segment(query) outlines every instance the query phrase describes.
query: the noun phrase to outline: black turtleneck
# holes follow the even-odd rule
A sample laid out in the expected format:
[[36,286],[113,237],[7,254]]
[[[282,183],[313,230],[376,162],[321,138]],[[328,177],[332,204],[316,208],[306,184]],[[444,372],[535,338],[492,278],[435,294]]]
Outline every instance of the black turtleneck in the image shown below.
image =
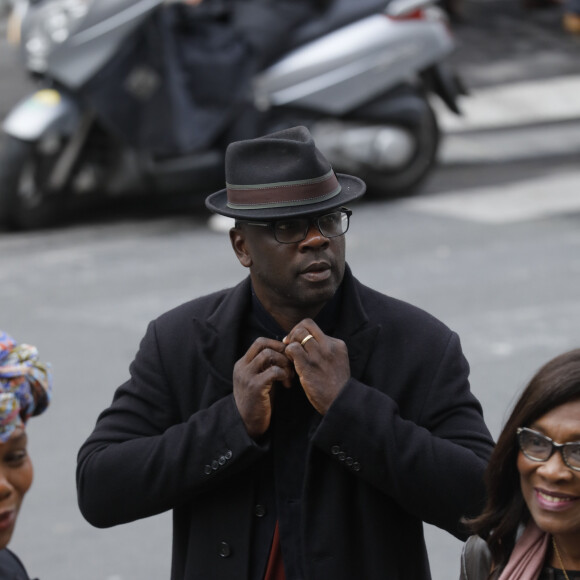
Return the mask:
[[[279,523],[281,546],[287,580],[300,580],[304,578],[303,553],[302,544],[303,540],[301,511],[306,461],[310,439],[320,420],[320,414],[311,406],[296,376],[289,390],[277,384],[275,388],[272,423],[262,442],[270,447],[267,455],[256,468],[255,487],[255,518],[253,530],[250,578],[254,580],[263,580],[275,526],[277,519]],[[266,337],[281,341],[286,334],[266,310],[252,290],[252,306],[247,318],[246,331],[243,338],[244,352],[259,337]],[[340,305],[341,295],[340,289],[314,319],[316,323],[325,334],[333,335]]]

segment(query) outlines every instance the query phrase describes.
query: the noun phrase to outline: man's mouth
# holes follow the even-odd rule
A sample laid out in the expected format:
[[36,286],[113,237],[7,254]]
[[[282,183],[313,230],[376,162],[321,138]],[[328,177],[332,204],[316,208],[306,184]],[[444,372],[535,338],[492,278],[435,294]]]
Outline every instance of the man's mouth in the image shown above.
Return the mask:
[[309,265],[309,266],[302,270],[301,275],[302,276],[309,281],[314,282],[318,282],[323,281],[329,278],[331,274],[331,269],[330,265],[326,262],[316,262]]

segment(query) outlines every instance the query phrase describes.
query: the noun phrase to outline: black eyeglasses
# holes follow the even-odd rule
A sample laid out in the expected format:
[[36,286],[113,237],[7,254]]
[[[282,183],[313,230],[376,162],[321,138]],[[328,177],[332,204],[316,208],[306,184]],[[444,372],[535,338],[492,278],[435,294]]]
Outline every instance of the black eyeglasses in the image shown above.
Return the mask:
[[342,236],[348,231],[350,218],[352,211],[347,208],[343,207],[338,210],[318,216],[287,219],[282,219],[268,222],[236,221],[236,226],[240,223],[252,226],[259,226],[272,228],[275,238],[279,243],[288,244],[300,242],[305,239],[313,222],[324,237],[330,238]]
[[553,454],[556,450],[560,451],[564,463],[572,470],[580,471],[580,442],[557,443],[548,437],[538,432],[528,428],[517,428],[518,443],[523,454],[532,461],[541,462],[547,461]]

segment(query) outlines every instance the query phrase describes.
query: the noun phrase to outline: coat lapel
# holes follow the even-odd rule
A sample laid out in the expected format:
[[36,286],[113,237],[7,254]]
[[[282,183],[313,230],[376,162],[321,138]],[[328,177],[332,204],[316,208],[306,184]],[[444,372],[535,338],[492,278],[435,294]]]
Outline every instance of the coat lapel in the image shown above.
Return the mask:
[[337,326],[336,336],[346,343],[348,350],[352,376],[357,379],[361,379],[367,364],[368,359],[373,349],[372,346],[380,327],[370,320],[362,303],[360,293],[362,286],[354,277],[347,264],[343,286],[343,298],[341,310],[341,317]]
[[[202,338],[204,355],[208,363],[210,372],[214,380],[215,390],[210,394],[213,401],[232,393],[232,378],[234,364],[242,354],[238,350],[245,320],[251,306],[251,291],[250,278],[248,277],[230,291],[224,292],[224,298],[215,310],[206,320],[194,319]],[[379,330],[379,326],[371,322],[362,304],[360,294],[362,286],[353,276],[347,264],[343,285],[343,295],[340,316],[336,329],[336,337],[344,341],[348,348],[352,377],[361,380],[372,350],[373,342]]]
[[249,277],[232,289],[224,293],[224,298],[215,310],[205,319],[194,319],[193,323],[197,326],[201,337],[204,357],[208,364],[214,385],[210,396],[213,402],[231,393],[233,388],[232,378],[234,365],[240,356],[238,351],[242,329],[250,304],[250,281]]

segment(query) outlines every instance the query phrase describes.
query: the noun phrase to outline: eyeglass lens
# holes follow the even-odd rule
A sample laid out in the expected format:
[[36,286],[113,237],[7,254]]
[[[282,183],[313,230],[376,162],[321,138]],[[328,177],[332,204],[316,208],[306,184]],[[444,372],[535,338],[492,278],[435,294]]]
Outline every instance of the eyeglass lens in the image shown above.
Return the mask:
[[518,438],[520,447],[525,456],[534,461],[547,461],[557,448],[562,454],[563,460],[568,467],[576,470],[580,470],[580,442],[575,442],[560,444],[555,443],[549,438],[535,431],[525,428],[519,429]]
[[348,230],[350,212],[343,210],[339,210],[334,212],[312,218],[298,218],[286,220],[278,220],[273,223],[274,233],[277,241],[281,243],[293,243],[301,241],[306,238],[311,223],[315,223],[322,235],[329,238],[340,236],[344,234]]

